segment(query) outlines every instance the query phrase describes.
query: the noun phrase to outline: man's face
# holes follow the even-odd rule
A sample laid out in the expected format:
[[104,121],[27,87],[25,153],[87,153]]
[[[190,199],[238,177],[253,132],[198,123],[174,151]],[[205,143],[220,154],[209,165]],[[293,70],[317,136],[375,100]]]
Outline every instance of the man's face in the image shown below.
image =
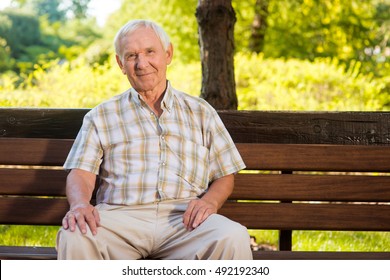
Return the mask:
[[166,84],[166,75],[167,65],[172,61],[173,50],[171,44],[166,52],[164,49],[161,42],[153,30],[153,29],[144,27],[135,31],[120,40],[123,47],[123,53],[122,60],[117,54],[117,61],[122,71],[127,77],[132,87],[140,93],[151,91],[156,91],[160,93],[165,90]]

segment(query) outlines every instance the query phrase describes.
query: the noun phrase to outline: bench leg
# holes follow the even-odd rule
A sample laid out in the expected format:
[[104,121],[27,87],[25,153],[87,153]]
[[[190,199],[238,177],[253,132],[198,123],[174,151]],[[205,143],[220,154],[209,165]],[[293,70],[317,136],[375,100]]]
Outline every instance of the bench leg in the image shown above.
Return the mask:
[[279,250],[282,251],[292,251],[292,230],[280,230],[279,233]]

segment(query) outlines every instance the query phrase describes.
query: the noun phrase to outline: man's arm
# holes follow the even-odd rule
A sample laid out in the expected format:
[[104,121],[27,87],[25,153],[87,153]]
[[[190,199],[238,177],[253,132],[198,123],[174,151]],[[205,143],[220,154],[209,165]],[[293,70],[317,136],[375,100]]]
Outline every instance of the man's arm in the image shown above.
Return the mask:
[[62,223],[63,229],[70,229],[72,232],[76,230],[76,224],[84,235],[87,231],[87,224],[94,235],[97,233],[97,228],[100,224],[100,220],[98,212],[95,207],[90,204],[91,197],[95,187],[96,175],[90,172],[79,169],[72,169],[67,178],[66,187],[66,192],[70,208],[70,209],[63,219]]
[[183,222],[188,230],[192,230],[196,228],[212,214],[216,213],[222,206],[232,192],[234,187],[234,175],[230,174],[220,178],[214,181],[209,187],[208,191],[204,194],[202,198],[197,200],[192,200],[189,204],[187,209],[183,216]]

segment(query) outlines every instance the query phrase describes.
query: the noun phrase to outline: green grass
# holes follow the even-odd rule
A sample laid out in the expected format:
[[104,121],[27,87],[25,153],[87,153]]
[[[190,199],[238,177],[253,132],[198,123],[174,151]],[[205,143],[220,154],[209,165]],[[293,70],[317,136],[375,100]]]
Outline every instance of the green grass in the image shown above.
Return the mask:
[[19,246],[33,246],[54,247],[55,245],[56,234],[59,228],[58,226],[27,226],[5,225],[0,225],[0,245]]
[[[390,232],[342,232],[320,231],[293,231],[293,250],[302,251],[390,251]],[[58,226],[20,226],[0,225],[0,245],[37,246],[46,246],[55,247],[56,234],[59,228]],[[272,230],[249,230],[249,234],[255,236],[258,243],[271,245],[276,247],[278,242],[278,231]]]
[[[333,231],[293,231],[293,250],[300,251],[378,251],[383,251],[390,252],[390,232],[355,232],[345,231],[341,232]],[[255,236],[258,244],[267,244],[277,246],[278,240],[278,231],[264,230],[249,230],[250,235]]]

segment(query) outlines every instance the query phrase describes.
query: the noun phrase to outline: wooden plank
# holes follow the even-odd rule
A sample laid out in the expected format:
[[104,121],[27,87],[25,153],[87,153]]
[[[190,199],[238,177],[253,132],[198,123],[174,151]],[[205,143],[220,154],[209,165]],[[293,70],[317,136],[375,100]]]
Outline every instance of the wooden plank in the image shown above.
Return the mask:
[[[326,252],[310,251],[303,252],[279,251],[254,251],[253,254],[255,260],[390,260],[390,252],[334,252],[330,251]],[[0,259],[17,260],[55,260],[57,257],[57,253],[54,247],[41,247],[19,246],[0,246]]]
[[73,140],[67,139],[39,139],[17,138],[0,138],[0,164],[5,165],[39,165],[58,166],[62,166],[73,143]]
[[21,246],[0,246],[0,259],[5,260],[3,259],[10,260],[53,260],[57,259],[57,250],[53,247],[41,247]]
[[291,229],[296,230],[346,230],[369,231],[390,231],[390,205],[371,205],[349,204],[313,204],[307,203],[303,204],[293,203],[241,203],[227,202],[220,211],[220,213],[244,225],[250,229],[276,229],[287,230]]
[[[220,213],[236,221],[241,223],[251,229],[280,229],[284,230],[288,229],[313,230],[353,230],[376,231],[390,231],[390,205],[326,204],[294,204],[252,203],[237,203],[227,202],[221,210]],[[60,225],[63,216],[69,208],[66,199],[19,198],[13,197],[0,197],[0,224],[53,225]]]
[[[247,169],[272,170],[290,170],[313,171],[344,171],[348,172],[355,171],[388,172],[390,169],[390,148],[385,148],[381,146],[355,146],[329,145],[303,145],[285,144],[281,145],[275,144],[248,144],[238,143],[237,146],[247,166]],[[11,138],[0,138],[0,164],[19,165],[62,165],[73,143],[72,139],[43,139]]]
[[236,146],[239,151],[240,154],[246,165],[246,169],[251,170],[255,170],[259,169],[260,165],[261,155],[258,151],[257,149],[261,147],[264,144],[248,143],[236,143]]
[[[236,186],[230,199],[245,200],[317,201],[338,201],[361,202],[390,202],[390,176],[369,176],[331,175],[327,176],[315,175],[277,175],[245,174],[238,174],[236,177]],[[65,196],[65,186],[67,173],[62,170],[18,169],[0,169],[0,195],[31,195],[38,196],[42,195],[51,196]]]
[[9,224],[32,225],[61,225],[62,219],[69,208],[68,203],[66,199],[52,198],[37,198],[15,197],[0,197],[0,224]]
[[41,108],[0,108],[0,137],[31,138],[47,138],[70,139],[74,139],[80,129],[84,115],[90,110],[88,109],[63,109]]
[[330,112],[286,111],[219,111],[221,118],[232,135],[235,142],[300,144],[331,144],[354,145],[390,145],[390,140],[389,136],[390,132],[390,112],[338,112],[334,111]]
[[390,176],[339,175],[323,175],[277,174],[242,174],[240,173],[235,176],[235,188],[229,199],[244,200],[270,200],[293,201],[338,201],[361,202],[390,202]]
[[[390,145],[390,112],[299,112],[277,111],[217,111],[236,142],[267,143],[296,143],[359,145]],[[74,139],[81,125],[82,119],[89,109],[17,108],[0,108],[0,137],[22,137],[45,138],[65,138]]]
[[62,170],[53,170],[31,169],[9,169],[0,169],[0,195],[12,195],[35,196],[65,196],[65,186],[67,173]]
[[[256,174],[236,174],[236,186],[230,199],[247,200],[318,201],[338,201],[361,202],[390,202],[390,176],[372,176],[330,175],[326,176],[316,175],[278,175],[270,174],[266,175]],[[0,169],[0,195],[31,195],[38,196],[42,195],[53,196],[65,196],[65,186],[67,173],[62,170],[20,169]]]
[[[388,172],[390,169],[390,147],[379,146],[345,145],[288,144],[242,144],[238,143],[237,146],[245,161],[248,161],[248,169],[264,170],[311,171],[316,171],[365,172]],[[255,155],[253,151],[257,151]]]

